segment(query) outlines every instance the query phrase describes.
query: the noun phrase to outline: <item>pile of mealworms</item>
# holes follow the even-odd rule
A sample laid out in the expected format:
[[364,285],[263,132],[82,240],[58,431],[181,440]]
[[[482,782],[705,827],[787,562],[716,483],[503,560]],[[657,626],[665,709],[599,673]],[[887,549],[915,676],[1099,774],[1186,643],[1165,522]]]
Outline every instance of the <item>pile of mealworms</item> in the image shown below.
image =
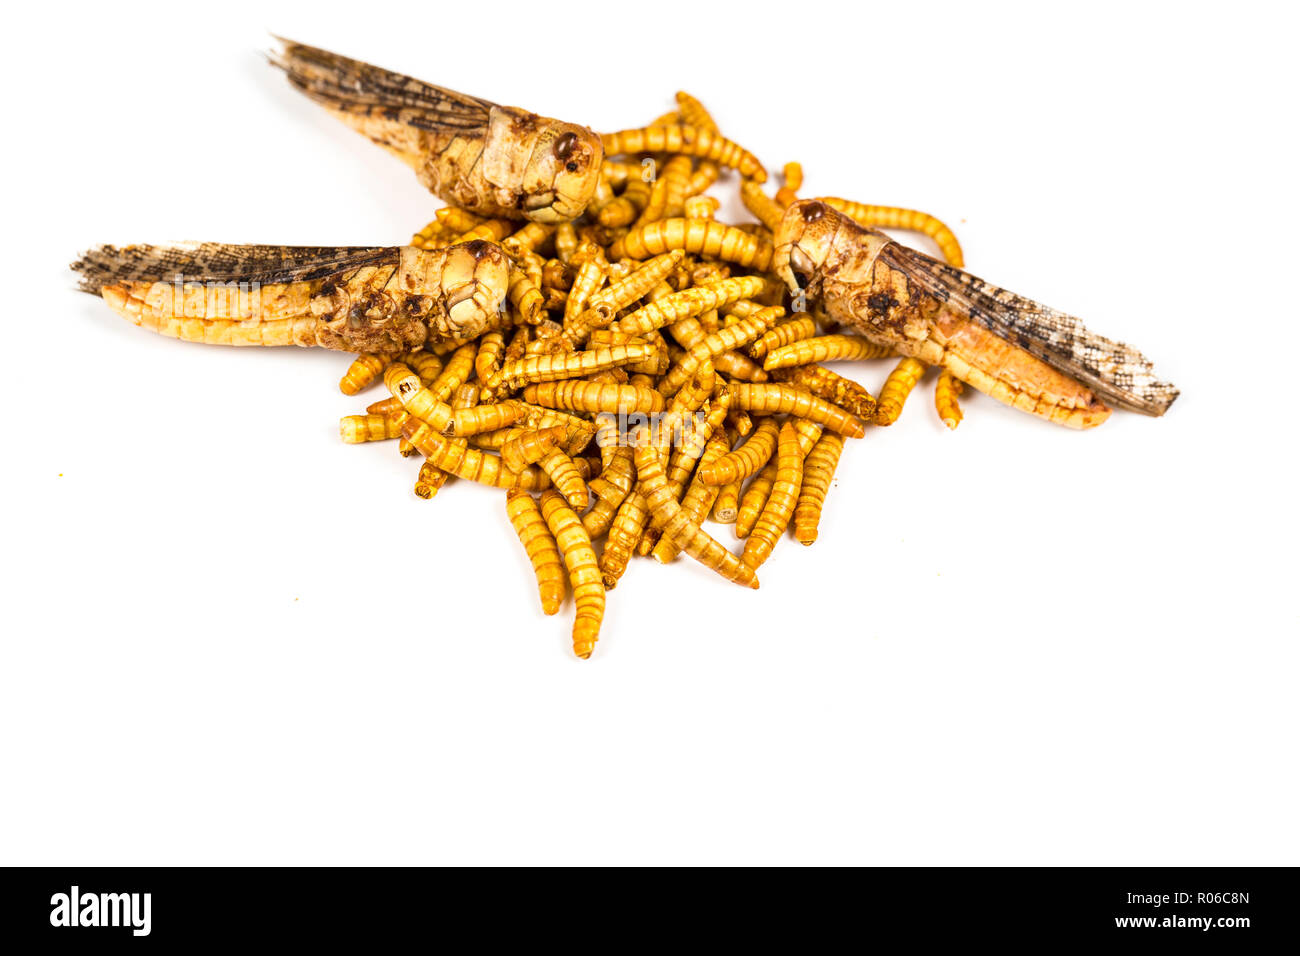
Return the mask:
[[[732,582],[757,588],[756,572],[789,530],[800,544],[812,545],[845,438],[862,438],[866,425],[891,425],[926,368],[912,357],[900,360],[876,395],[822,363],[889,357],[892,350],[840,330],[822,314],[783,306],[785,287],[771,271],[773,229],[803,184],[799,163],[784,166],[782,187],[770,197],[762,164],[741,149],[727,164],[740,174],[740,198],[757,222],[729,225],[715,220],[720,201],[706,192],[720,177],[719,163],[686,152],[670,135],[677,123],[718,133],[716,124],[697,99],[679,92],[677,109],[644,128],[604,136],[606,157],[596,194],[583,219],[554,226],[486,218],[449,205],[411,243],[427,250],[479,238],[500,243],[512,260],[509,291],[497,323],[474,340],[449,342],[400,356],[360,355],[342,377],[342,392],[353,396],[381,379],[392,394],[340,423],[345,442],[399,439],[402,455],[423,457],[414,493],[432,499],[452,476],[506,489],[506,512],[532,564],[544,613],[557,614],[571,589],[575,606],[573,652],[589,658],[599,635],[607,597],[636,555],[668,564],[684,553]],[[951,264],[961,266],[961,248],[946,225],[922,212],[821,197],[863,225],[919,231],[930,237]],[[948,428],[959,423],[961,382],[942,372],[935,387],[935,408]],[[705,520],[731,525],[744,548],[737,554],[704,529]]]

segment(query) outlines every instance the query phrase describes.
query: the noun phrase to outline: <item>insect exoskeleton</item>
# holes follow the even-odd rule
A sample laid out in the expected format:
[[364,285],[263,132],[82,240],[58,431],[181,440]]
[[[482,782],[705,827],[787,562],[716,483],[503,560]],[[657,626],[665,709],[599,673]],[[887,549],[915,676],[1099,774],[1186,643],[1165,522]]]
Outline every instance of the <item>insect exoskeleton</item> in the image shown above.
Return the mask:
[[583,214],[596,189],[604,156],[601,138],[588,128],[456,92],[313,47],[284,41],[284,50],[271,61],[285,71],[291,84],[348,124],[410,165],[427,188],[447,201],[486,216],[531,220],[549,224],[571,220]]
[[818,298],[828,317],[913,360],[942,367],[954,376],[1006,404],[1072,428],[1089,428],[1101,423],[1111,413],[1101,398],[1150,415],[1161,415],[1178,394],[1172,385],[1156,379],[1150,362],[1136,350],[1088,331],[1079,319],[1024,298],[893,241],[817,200],[802,200],[790,205],[776,231],[772,266],[793,294]]
[[193,243],[170,246],[104,246],[87,253],[72,266],[82,275],[81,289],[100,296],[115,311],[133,323],[182,340],[212,344],[321,346],[378,356],[404,352],[431,343],[475,337],[497,319],[508,287],[509,259],[494,243],[479,240],[428,251],[414,247],[303,247]]

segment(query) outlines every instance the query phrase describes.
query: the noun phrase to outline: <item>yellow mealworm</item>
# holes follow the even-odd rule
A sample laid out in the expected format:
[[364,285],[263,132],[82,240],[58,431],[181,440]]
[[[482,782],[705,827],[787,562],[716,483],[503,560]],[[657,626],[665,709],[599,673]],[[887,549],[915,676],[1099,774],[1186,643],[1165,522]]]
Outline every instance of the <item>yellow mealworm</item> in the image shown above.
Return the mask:
[[712,520],[719,523],[732,524],[736,521],[739,504],[739,498],[741,486],[739,482],[725,484],[719,488],[712,511]]
[[617,258],[645,259],[677,248],[692,254],[725,260],[758,271],[766,271],[771,265],[774,247],[770,239],[752,235],[741,229],[710,219],[671,218],[656,221],[631,230],[610,247],[610,255]]
[[560,410],[525,403],[527,414],[524,424],[531,428],[543,428],[555,426],[563,426],[567,432],[563,447],[567,454],[575,456],[581,453],[594,437],[596,426],[590,421]]
[[740,187],[740,193],[743,206],[769,230],[775,230],[784,215],[784,206],[767,195],[760,184],[751,180],[743,180]]
[[402,363],[393,363],[385,372],[384,379],[386,385],[394,397],[400,401],[404,409],[419,420],[439,432],[443,431],[451,420],[453,411],[449,405],[437,399],[432,391],[423,386],[419,377],[410,369]]
[[805,315],[792,318],[777,325],[765,333],[750,347],[749,352],[754,359],[764,360],[769,351],[784,347],[799,341],[809,339],[816,335],[817,327],[813,319]]
[[738,145],[710,130],[684,124],[631,129],[602,135],[606,155],[617,155],[646,152],[659,153],[678,153],[697,157],[736,169],[744,176],[761,182],[766,179],[766,172],[756,157]]
[[504,364],[487,384],[492,389],[517,387],[531,383],[547,382],[577,377],[644,360],[654,354],[654,347],[648,344],[637,344],[594,349],[580,352],[532,355]]
[[355,395],[370,386],[383,372],[393,360],[391,356],[368,354],[361,354],[352,362],[339,383],[340,391],[346,395]]
[[758,579],[743,562],[700,528],[680,506],[672,487],[667,479],[655,448],[648,441],[636,449],[636,462],[639,481],[644,492],[652,523],[682,551],[728,580],[754,588],[758,587]]
[[797,200],[797,192],[802,187],[803,179],[802,165],[797,162],[789,162],[783,166],[783,184],[776,194],[776,201],[783,210]]
[[525,323],[536,324],[541,318],[546,301],[537,281],[532,275],[516,266],[510,268],[507,290],[507,300],[518,316]]
[[788,421],[781,426],[778,444],[776,478],[763,508],[745,545],[742,557],[744,563],[753,568],[759,567],[770,555],[789,524],[798,500],[802,479],[802,457],[797,433],[792,422]]
[[778,459],[774,456],[759,474],[747,486],[742,495],[736,518],[735,531],[737,538],[743,539],[749,536],[766,503],[777,474]]
[[568,264],[579,244],[575,226],[572,222],[564,222],[557,225],[554,235],[555,250],[557,258],[564,264]]
[[414,488],[415,495],[423,499],[432,499],[451,476],[426,460],[421,466]]
[[634,489],[622,501],[609,528],[600,563],[601,577],[606,590],[613,590],[626,569],[631,557],[635,551],[649,520],[649,512],[645,497]]
[[602,250],[593,243],[583,242],[573,261],[578,263],[578,269],[566,300],[564,314],[564,323],[566,327],[570,326],[587,307],[588,301],[605,282],[608,270],[608,262]]
[[803,479],[793,518],[795,539],[805,545],[811,545],[818,538],[818,528],[826,496],[843,448],[843,438],[834,432],[825,431],[804,460]]
[[[666,395],[671,395],[691,379],[704,361],[713,358],[715,369],[719,368],[719,358],[721,354],[748,344],[766,331],[770,318],[774,318],[779,310],[759,311],[753,316],[710,333],[692,347],[680,363],[671,369],[659,386],[659,390]],[[734,372],[738,365],[733,364],[728,367]]]
[[609,529],[617,512],[620,502],[614,502],[604,499],[598,499],[588,511],[580,518],[584,529],[593,540],[605,535]]
[[580,658],[589,658],[597,641],[604,615],[606,599],[602,576],[591,540],[578,517],[559,493],[552,489],[542,493],[540,501],[542,514],[563,558],[574,597],[576,610],[572,635],[574,654]]
[[366,414],[383,415],[391,415],[393,412],[403,410],[403,407],[399,399],[390,395],[388,398],[371,403],[366,409]]
[[672,250],[647,260],[626,276],[591,297],[589,308],[606,307],[611,316],[647,294],[680,264],[687,254],[682,250]]
[[709,196],[691,195],[684,201],[682,213],[683,217],[689,220],[712,219],[720,207],[720,201],[715,197]]
[[924,373],[926,366],[916,359],[904,357],[889,375],[881,389],[877,403],[875,423],[881,426],[891,425],[898,419],[907,398]]
[[436,220],[444,228],[455,233],[461,233],[474,228],[486,220],[463,208],[455,206],[449,206],[438,209],[435,214]]
[[753,418],[743,409],[734,408],[729,410],[726,421],[729,428],[733,430],[737,437],[743,438],[749,436],[755,428]]
[[368,414],[347,416],[340,419],[340,436],[345,443],[362,443],[392,439],[401,437],[401,430],[389,416],[380,414]]
[[455,234],[449,230],[438,220],[434,219],[411,237],[410,245],[422,249],[431,250],[449,245]]
[[599,498],[616,506],[621,503],[631,489],[635,476],[635,467],[632,449],[625,445],[620,445],[609,463],[603,467],[601,473],[588,482],[589,491]]
[[742,481],[760,471],[771,458],[776,449],[781,426],[773,418],[764,418],[746,441],[735,450],[727,453],[709,465],[702,465],[698,473],[701,480],[708,485],[715,486]]
[[897,207],[867,205],[835,197],[824,197],[817,200],[841,212],[862,226],[870,228],[893,228],[919,232],[934,240],[948,264],[961,269],[964,264],[964,257],[959,243],[951,229],[936,217],[923,212]]
[[526,416],[527,411],[521,402],[514,401],[506,401],[498,403],[481,405],[463,409],[454,409],[450,423],[444,429],[444,434],[461,437],[492,431],[512,425]]
[[538,490],[548,485],[550,481],[541,470],[532,465],[518,473],[507,469],[498,457],[469,447],[463,439],[445,438],[427,425],[404,413],[396,415],[405,438],[436,467],[462,478],[491,486],[510,489]]
[[638,178],[628,182],[621,195],[606,204],[597,214],[597,221],[604,227],[615,228],[627,226],[636,220],[641,212],[649,202],[652,194],[652,185]]
[[538,460],[537,464],[546,473],[555,489],[561,493],[571,506],[579,511],[584,510],[590,502],[586,484],[575,460],[557,448],[553,448]]
[[713,360],[716,370],[727,375],[734,380],[756,383],[767,383],[771,377],[754,361],[740,352],[733,350],[729,350],[719,353]]
[[552,450],[563,443],[568,435],[565,426],[560,425],[537,429],[513,429],[513,433],[500,447],[500,455],[507,467],[514,471],[521,471],[529,465],[539,461]]
[[759,277],[748,276],[727,279],[665,295],[621,319],[612,326],[616,331],[632,334],[642,334],[719,307],[742,298],[747,298],[762,290],[765,281]]
[[845,361],[884,358],[895,353],[892,346],[878,344],[862,337],[853,335],[834,334],[802,339],[778,348],[770,349],[764,359],[764,368],[768,370],[831,361]]
[[658,391],[629,384],[624,385],[569,379],[561,382],[545,382],[528,385],[522,394],[525,402],[563,410],[592,413],[601,412],[628,414],[636,412],[651,413],[662,411],[664,407],[664,398]]
[[479,340],[474,362],[475,374],[479,381],[485,383],[491,379],[501,364],[503,355],[505,351],[505,338],[504,333],[497,331],[491,331],[483,335]]
[[465,383],[473,370],[474,362],[478,349],[473,341],[458,347],[451,355],[438,377],[429,388],[436,401],[445,402],[460,385]]
[[501,241],[501,245],[512,258],[520,258],[525,251],[534,252],[554,233],[554,226],[536,222],[529,222]]
[[400,357],[399,360],[417,374],[425,387],[430,387],[441,373],[444,366],[443,360],[437,355],[431,352],[420,351],[407,353]]
[[536,500],[527,491],[513,490],[507,493],[507,513],[512,526],[532,564],[543,611],[547,616],[556,614],[563,602],[566,591],[566,572],[558,547]]
[[804,419],[796,417],[789,419],[796,433],[800,456],[805,458],[823,434],[825,428],[817,423]]
[[[710,486],[699,480],[697,473],[682,496],[680,504],[683,514],[698,527],[709,515],[719,490],[716,486]],[[680,550],[672,535],[664,535],[656,544],[651,554],[661,564],[671,563],[676,558]],[[725,435],[720,433],[711,437],[701,460],[702,467],[714,461],[729,449]]]
[[874,421],[876,410],[876,399],[861,385],[819,365],[808,365],[778,370],[772,374],[775,378],[804,390],[841,408],[863,421]]
[[740,384],[731,386],[732,399],[735,406],[749,411],[767,414],[791,414],[823,425],[847,437],[860,438],[866,433],[862,422],[839,407],[788,384]]
[[963,418],[962,412],[958,400],[963,390],[963,383],[949,372],[945,370],[940,373],[936,384],[935,395],[935,405],[940,418],[948,429],[955,429]]

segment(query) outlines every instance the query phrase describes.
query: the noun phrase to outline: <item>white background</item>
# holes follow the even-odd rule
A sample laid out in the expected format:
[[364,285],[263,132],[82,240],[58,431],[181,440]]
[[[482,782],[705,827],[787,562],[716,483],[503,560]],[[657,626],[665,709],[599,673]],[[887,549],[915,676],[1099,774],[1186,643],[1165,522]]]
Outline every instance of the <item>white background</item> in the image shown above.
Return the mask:
[[[372,863],[801,863],[1296,864],[1297,851],[1295,531],[1295,20],[1279,6],[1112,5],[752,4],[713,13],[694,5],[492,4],[251,4],[10,10],[5,54],[4,555],[0,699],[0,862],[35,864]],[[974,273],[1088,319],[1093,329],[1137,343],[1184,392],[1164,420],[1120,413],[1092,433],[1070,433],[972,395],[955,434],[938,424],[927,380],[899,421],[846,449],[817,545],[782,544],[751,593],[692,565],[637,561],[614,593],[594,659],[579,663],[568,652],[571,609],[546,619],[498,493],[456,482],[430,503],[410,494],[417,466],[390,446],[343,446],[336,421],[367,403],[336,390],[348,357],[321,351],[212,349],[151,336],[74,289],[65,263],[91,244],[199,239],[297,244],[400,244],[438,205],[408,169],[296,94],[259,58],[273,31],[489,98],[610,130],[649,122],[685,87],[770,168],[798,158],[808,173],[804,192],[925,208],[955,227]],[[889,364],[845,369],[875,390]]]

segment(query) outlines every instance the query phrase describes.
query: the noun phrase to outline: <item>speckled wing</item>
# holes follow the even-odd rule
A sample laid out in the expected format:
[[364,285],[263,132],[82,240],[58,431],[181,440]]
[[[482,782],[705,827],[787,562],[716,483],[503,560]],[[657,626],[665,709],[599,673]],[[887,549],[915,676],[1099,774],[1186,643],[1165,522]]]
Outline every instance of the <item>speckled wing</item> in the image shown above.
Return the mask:
[[898,243],[889,243],[881,252],[880,260],[904,272],[925,291],[1000,338],[1024,350],[1118,406],[1152,416],[1162,416],[1179,394],[1175,385],[1157,379],[1151,362],[1135,348],[1090,332],[1078,318],[1050,308],[999,287]]
[[[482,133],[486,130],[492,102],[422,82],[407,76],[320,49],[281,39],[284,51],[271,55],[271,62],[284,70],[291,84],[313,100],[334,111],[436,132]],[[399,149],[408,148],[407,142],[387,144]]]
[[100,294],[105,286],[134,281],[199,282],[255,282],[265,285],[312,280],[344,275],[367,266],[399,265],[401,247],[321,247],[229,244],[205,242],[167,245],[102,246],[87,252],[70,267],[81,275],[80,289],[93,294]]

